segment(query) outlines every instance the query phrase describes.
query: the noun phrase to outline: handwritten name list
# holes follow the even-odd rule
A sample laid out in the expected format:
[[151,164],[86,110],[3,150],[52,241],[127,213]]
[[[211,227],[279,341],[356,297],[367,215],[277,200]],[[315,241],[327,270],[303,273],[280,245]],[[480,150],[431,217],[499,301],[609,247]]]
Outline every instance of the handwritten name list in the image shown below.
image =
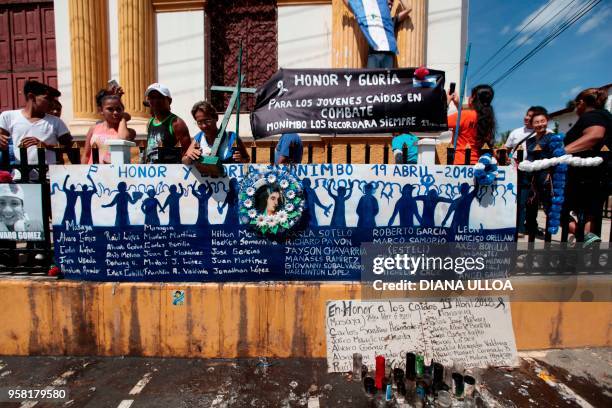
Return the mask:
[[362,353],[364,364],[373,367],[375,355],[382,355],[392,362],[393,367],[405,368],[405,352],[416,352],[423,354],[427,363],[432,359],[445,365],[460,363],[466,367],[515,366],[518,362],[509,301],[506,297],[494,298],[456,298],[427,302],[367,301],[345,300],[328,301],[326,309],[327,359],[329,372],[341,372],[352,371],[352,353]]

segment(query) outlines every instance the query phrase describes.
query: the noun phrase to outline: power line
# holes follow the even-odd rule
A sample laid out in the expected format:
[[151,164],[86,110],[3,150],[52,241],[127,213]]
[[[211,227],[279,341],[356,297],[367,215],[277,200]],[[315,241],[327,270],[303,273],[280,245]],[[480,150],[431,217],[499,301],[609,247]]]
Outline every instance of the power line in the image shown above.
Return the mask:
[[602,0],[593,0],[584,6],[576,12],[567,20],[550,33],[528,53],[511,67],[496,79],[492,84],[499,84],[509,77],[512,73],[555,39],[568,28],[594,8]]
[[495,85],[507,78],[522,65],[541,50],[547,46],[551,42],[567,29],[591,11],[595,7],[603,0],[594,0],[572,16],[569,20],[565,22],[552,33],[550,34],[535,47],[532,50],[494,81],[493,81],[491,85]]
[[538,11],[535,16],[522,26],[519,32],[518,32],[504,44],[477,69],[475,71],[471,76],[472,78],[476,75],[497,56],[507,46],[523,32],[530,24],[556,0],[550,0],[547,4]]
[[548,34],[543,40],[521,59],[494,81],[493,84],[501,83],[506,79],[517,69],[524,63],[545,47],[563,32],[581,18],[593,9],[602,0],[592,0],[591,2],[585,5],[559,26]]
[[[515,47],[493,66],[484,73],[480,78],[484,78],[488,75],[500,65],[504,62],[512,55],[526,44],[539,32],[558,16],[563,12],[577,0],[572,0],[559,10],[547,20],[537,29],[523,41]],[[564,18],[568,15],[566,15],[562,18]],[[554,28],[551,32],[555,30]]]

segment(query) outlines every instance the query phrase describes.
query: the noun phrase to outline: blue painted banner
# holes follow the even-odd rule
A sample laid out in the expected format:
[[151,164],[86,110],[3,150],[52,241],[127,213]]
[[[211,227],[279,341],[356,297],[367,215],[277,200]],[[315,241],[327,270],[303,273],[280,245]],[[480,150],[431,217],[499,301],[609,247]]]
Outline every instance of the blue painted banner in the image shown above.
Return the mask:
[[302,183],[305,199],[305,211],[301,228],[292,231],[286,239],[274,241],[259,235],[239,222],[239,184],[246,174],[267,167],[256,165],[226,165],[228,178],[206,178],[187,165],[108,165],[50,166],[55,260],[68,278],[104,281],[192,281],[209,282],[285,280],[349,281],[361,279],[361,243],[429,243],[489,241],[508,242],[514,240],[516,205],[516,173],[509,168],[502,169],[494,186],[474,188],[473,168],[469,166],[367,165],[319,164],[298,166],[290,170]]

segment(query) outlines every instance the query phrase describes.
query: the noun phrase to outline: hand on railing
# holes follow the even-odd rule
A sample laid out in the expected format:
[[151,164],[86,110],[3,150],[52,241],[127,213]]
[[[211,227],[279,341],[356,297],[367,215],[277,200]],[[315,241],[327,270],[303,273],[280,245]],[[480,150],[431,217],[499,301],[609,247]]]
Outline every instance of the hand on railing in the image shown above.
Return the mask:
[[21,143],[19,147],[27,148],[37,146],[45,148],[48,148],[49,146],[35,137],[31,136],[27,136],[21,140]]

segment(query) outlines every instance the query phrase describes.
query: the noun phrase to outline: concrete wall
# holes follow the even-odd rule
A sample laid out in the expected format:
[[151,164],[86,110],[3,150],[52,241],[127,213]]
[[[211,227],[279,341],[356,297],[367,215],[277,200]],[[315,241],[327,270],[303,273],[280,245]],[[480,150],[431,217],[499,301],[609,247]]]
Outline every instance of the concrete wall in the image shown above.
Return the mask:
[[[559,132],[563,133],[567,133],[568,130],[575,124],[578,119],[578,117],[575,112],[570,112],[557,116],[551,119],[558,124],[559,128]],[[552,128],[553,126],[549,126]]]
[[278,11],[278,66],[285,68],[331,68],[332,26],[332,9],[331,5],[284,6],[279,6]]
[[54,0],[54,15],[57,64],[58,83],[58,87],[62,95],[60,99],[63,106],[62,114],[62,118],[67,125],[73,118],[72,87],[72,75],[70,31],[68,0]]
[[468,29],[468,0],[429,0],[428,11],[427,54],[426,59],[428,67],[446,71],[446,83],[455,82],[458,90],[462,73]]
[[191,136],[195,135],[199,130],[190,112],[194,103],[205,98],[205,73],[204,60],[205,50],[204,27],[204,11],[189,11],[185,12],[156,13],[157,35],[156,41],[157,47],[157,81],[169,87],[173,97],[172,110],[187,123]]
[[[255,284],[168,284],[158,283],[124,284],[60,281],[49,279],[2,279],[0,283],[0,355],[122,355],[200,357],[325,357],[325,303],[329,300],[360,298],[360,284],[307,283]],[[610,327],[612,320],[610,303],[556,303],[525,303],[513,302],[511,306],[516,342],[519,349],[533,349],[596,346],[611,346]],[[186,290],[185,305],[172,306],[172,294],[177,289]]]

